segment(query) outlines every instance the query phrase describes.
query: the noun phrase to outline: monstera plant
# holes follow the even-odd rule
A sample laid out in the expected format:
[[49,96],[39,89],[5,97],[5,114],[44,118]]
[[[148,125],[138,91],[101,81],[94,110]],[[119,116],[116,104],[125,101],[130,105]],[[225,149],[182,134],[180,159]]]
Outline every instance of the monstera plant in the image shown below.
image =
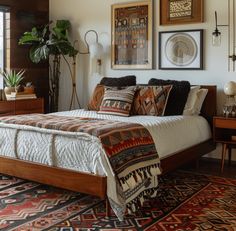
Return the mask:
[[32,62],[37,63],[47,60],[49,60],[50,55],[52,57],[52,61],[50,65],[50,83],[49,81],[50,90],[49,94],[50,98],[50,112],[58,111],[59,86],[60,72],[61,62],[61,58],[65,59],[66,63],[70,68],[70,63],[66,60],[66,56],[73,57],[73,58],[77,55],[78,51],[74,48],[73,44],[69,41],[68,32],[70,28],[71,24],[68,20],[58,20],[55,25],[56,26],[50,27],[52,22],[40,28],[33,27],[30,32],[25,32],[19,41],[19,45],[30,45],[30,58]]

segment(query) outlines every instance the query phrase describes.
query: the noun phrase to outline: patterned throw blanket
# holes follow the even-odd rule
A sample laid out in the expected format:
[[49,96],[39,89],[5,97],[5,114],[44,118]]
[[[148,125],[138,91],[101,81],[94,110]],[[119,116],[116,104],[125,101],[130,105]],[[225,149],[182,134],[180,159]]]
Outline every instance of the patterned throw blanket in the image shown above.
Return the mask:
[[[136,210],[137,206],[143,203],[145,197],[154,193],[155,189],[150,187],[150,181],[146,181],[160,174],[160,167],[159,169],[160,161],[152,137],[146,128],[139,124],[131,124],[123,122],[107,120],[84,118],[51,115],[35,114],[32,115],[28,115],[4,117],[0,117],[0,122],[9,124],[26,125],[41,128],[57,130],[69,132],[79,132],[86,133],[99,138],[108,158],[113,171],[119,183],[128,203],[126,205],[129,210],[134,211]],[[137,196],[132,195],[132,192],[137,185],[141,185],[143,181],[142,187],[146,187]]]

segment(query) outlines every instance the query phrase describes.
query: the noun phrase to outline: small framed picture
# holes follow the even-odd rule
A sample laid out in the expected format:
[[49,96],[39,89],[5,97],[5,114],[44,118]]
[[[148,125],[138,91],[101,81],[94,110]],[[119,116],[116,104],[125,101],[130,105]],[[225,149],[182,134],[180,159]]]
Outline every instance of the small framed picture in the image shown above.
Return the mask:
[[152,0],[145,0],[147,1],[131,2],[132,3],[116,4],[112,5],[112,50],[111,67],[114,69],[153,69],[153,61],[152,59],[153,49],[152,45],[153,41],[153,24],[152,19],[153,13],[152,4]]
[[159,32],[159,69],[164,69],[168,70],[173,69],[178,70],[176,69],[183,70],[203,70],[203,30],[185,30],[181,31],[177,31]]
[[202,22],[204,21],[203,8],[204,4],[204,0],[160,0],[160,23],[161,25],[178,24],[195,23]]

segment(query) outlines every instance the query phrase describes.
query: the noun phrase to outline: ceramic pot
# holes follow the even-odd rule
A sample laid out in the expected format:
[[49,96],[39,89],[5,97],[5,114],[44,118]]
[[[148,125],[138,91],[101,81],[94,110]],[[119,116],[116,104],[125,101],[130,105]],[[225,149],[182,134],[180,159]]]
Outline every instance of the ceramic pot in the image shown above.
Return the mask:
[[5,94],[8,95],[12,93],[10,92],[15,92],[16,90],[16,88],[14,87],[7,87],[7,85],[4,89]]

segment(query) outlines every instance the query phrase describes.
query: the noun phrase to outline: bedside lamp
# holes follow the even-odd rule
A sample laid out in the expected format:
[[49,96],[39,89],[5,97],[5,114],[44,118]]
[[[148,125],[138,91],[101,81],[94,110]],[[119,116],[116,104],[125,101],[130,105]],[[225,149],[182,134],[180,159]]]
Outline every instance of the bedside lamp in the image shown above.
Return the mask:
[[224,85],[224,92],[227,97],[226,102],[223,108],[223,111],[224,115],[229,116],[235,116],[236,114],[235,102],[235,98],[234,98],[236,94],[236,82],[230,81]]

